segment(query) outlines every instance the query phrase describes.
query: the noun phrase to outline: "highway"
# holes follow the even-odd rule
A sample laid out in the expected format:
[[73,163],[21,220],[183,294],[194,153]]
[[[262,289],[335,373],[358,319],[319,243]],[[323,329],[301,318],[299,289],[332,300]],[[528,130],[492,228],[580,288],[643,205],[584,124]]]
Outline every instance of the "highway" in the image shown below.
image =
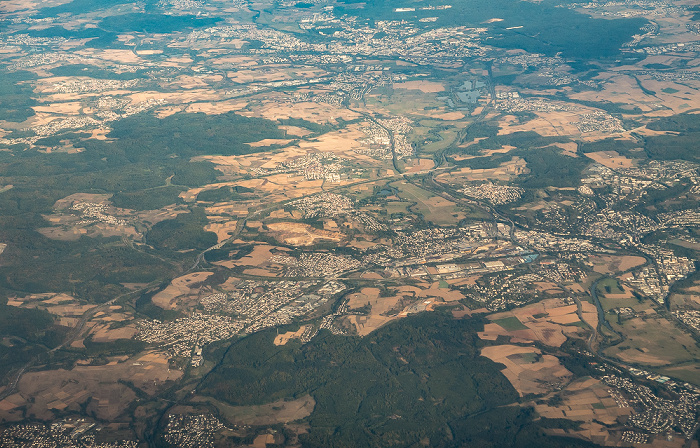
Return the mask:
[[107,311],[109,307],[122,298],[135,294],[144,292],[161,282],[154,282],[142,288],[117,296],[110,300],[94,307],[86,311],[81,317],[77,324],[68,334],[61,344],[35,357],[24,365],[19,371],[14,374],[14,377],[5,390],[0,393],[0,401],[11,395],[15,392],[17,386],[23,375],[33,366],[39,362],[40,358],[46,356],[47,353],[50,356],[57,351],[69,345],[83,334],[89,320],[98,312]]

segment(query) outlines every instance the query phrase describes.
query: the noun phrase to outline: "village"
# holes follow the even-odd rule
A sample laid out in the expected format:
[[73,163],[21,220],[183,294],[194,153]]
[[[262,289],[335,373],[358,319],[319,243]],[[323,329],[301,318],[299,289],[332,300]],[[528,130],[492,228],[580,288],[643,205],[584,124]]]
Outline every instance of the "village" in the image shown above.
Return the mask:
[[69,448],[91,448],[95,447],[108,448],[136,448],[140,445],[134,440],[123,440],[115,442],[96,442],[99,432],[104,428],[99,423],[85,419],[65,419],[47,425],[40,423],[13,426],[0,430],[0,443],[3,447],[12,448],[26,447],[28,443],[38,448],[47,448],[59,446]]

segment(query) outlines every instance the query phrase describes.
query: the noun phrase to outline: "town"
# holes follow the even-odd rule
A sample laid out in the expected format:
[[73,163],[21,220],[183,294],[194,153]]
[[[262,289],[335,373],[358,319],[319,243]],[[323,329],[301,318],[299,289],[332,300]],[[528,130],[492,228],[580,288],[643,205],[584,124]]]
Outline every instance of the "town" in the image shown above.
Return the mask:
[[[267,2],[175,0],[130,4],[89,5],[68,1],[1,4],[0,52],[3,56],[0,129],[2,223],[0,306],[35,322],[0,338],[6,368],[0,391],[0,446],[133,448],[158,444],[193,447],[329,444],[365,445],[370,436],[374,445],[449,445],[461,437],[457,421],[504,415],[528,436],[561,436],[618,446],[693,444],[700,428],[698,256],[700,249],[700,160],[696,154],[700,43],[697,7],[663,0],[520,2],[516,12],[488,1],[471,11],[462,3]],[[470,380],[484,397],[511,399],[456,414],[431,383],[442,374],[433,364],[413,385],[430,384],[414,407],[445,403],[422,421],[401,409],[371,409],[380,388],[401,382],[426,350],[451,370],[449,388],[467,393]],[[366,354],[366,362],[380,362],[381,381],[369,380],[329,403],[327,386]],[[239,375],[255,396],[247,400],[231,392],[228,382]],[[312,374],[297,375],[297,355],[314,363]],[[327,364],[318,354],[320,349],[350,357]],[[468,373],[472,364],[489,371],[488,382]],[[541,9],[563,20],[555,26],[533,12]],[[252,367],[228,357],[241,351],[257,363]],[[334,423],[327,415],[342,412],[346,405],[353,415]],[[304,395],[310,403],[292,412],[286,407]],[[422,345],[421,338],[435,327],[446,331]],[[70,402],[75,387],[91,401]],[[540,410],[569,407],[552,419]],[[590,37],[589,24],[611,32]],[[255,379],[272,362],[275,374]],[[429,425],[448,414],[432,434]]]

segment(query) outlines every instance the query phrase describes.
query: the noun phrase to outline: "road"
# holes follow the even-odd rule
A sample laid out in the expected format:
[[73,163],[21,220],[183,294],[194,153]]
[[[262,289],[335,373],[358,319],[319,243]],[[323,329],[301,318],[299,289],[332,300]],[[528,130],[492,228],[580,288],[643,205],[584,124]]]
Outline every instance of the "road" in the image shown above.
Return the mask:
[[23,375],[43,357],[47,354],[50,356],[57,351],[69,345],[82,335],[89,320],[97,313],[108,310],[109,307],[122,298],[132,295],[144,292],[160,282],[155,282],[142,288],[117,296],[110,300],[94,307],[86,311],[81,317],[78,323],[68,334],[61,344],[35,357],[24,365],[15,375],[13,379],[8,386],[0,395],[0,401],[1,401],[15,392],[17,386]]
[[[264,213],[273,211],[282,207],[287,203],[316,195],[318,192],[313,193],[286,200],[276,202],[262,209],[254,211],[246,217],[239,219],[235,230],[229,238],[210,247],[204,250],[198,254],[193,265],[185,272],[191,272],[199,267],[202,263],[207,252],[221,248],[226,244],[236,239],[240,233],[245,227],[247,221]],[[330,192],[347,189],[368,183],[383,182],[391,180],[398,180],[405,177],[402,173],[382,176],[372,179],[367,179],[353,183],[340,185],[327,189],[324,188],[323,191]],[[420,175],[432,173],[438,170],[446,170],[450,167],[439,167],[411,173],[413,175]]]
[[[70,332],[61,344],[46,352],[51,354],[71,344],[83,333],[88,322],[97,313],[106,310],[117,301],[124,297],[144,292],[161,282],[157,282],[137,290],[126,293],[116,297],[85,312],[81,317],[78,323]],[[185,272],[190,272],[198,268],[204,260],[205,255],[208,251],[219,249],[229,242],[235,240],[244,228],[248,220],[260,215],[278,208],[289,202],[318,194],[314,193],[297,198],[276,202],[262,209],[255,211],[246,217],[239,219],[234,233],[227,239],[200,252],[197,256],[192,266]],[[13,393],[24,374],[39,360],[38,355],[19,369],[8,386],[0,395],[0,401]],[[327,191],[350,188],[363,184],[403,178],[396,165],[396,160],[394,156],[394,165],[398,174],[382,176],[374,179],[364,180],[350,184],[340,185]],[[126,246],[138,251],[131,241],[125,241]],[[434,169],[413,173],[418,175],[433,172]],[[435,168],[438,169],[446,169],[447,167]],[[392,153],[393,151],[393,137],[392,139]]]

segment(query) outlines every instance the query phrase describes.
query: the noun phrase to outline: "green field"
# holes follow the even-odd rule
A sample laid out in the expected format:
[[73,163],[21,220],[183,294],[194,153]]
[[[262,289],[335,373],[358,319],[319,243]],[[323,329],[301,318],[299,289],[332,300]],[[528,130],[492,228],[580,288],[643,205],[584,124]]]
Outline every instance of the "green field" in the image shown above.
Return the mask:
[[397,115],[411,115],[416,114],[422,116],[423,111],[428,110],[433,110],[444,105],[444,102],[435,100],[433,94],[426,94],[418,90],[402,89],[386,89],[381,91],[383,95],[376,95],[372,94],[365,98],[367,106],[372,107],[380,107],[387,110],[392,114]]
[[617,345],[606,349],[605,353],[610,356],[616,356],[624,360],[646,366],[660,366],[666,364],[672,364],[690,362],[700,359],[700,350],[693,337],[678,328],[668,320],[660,316],[653,316],[646,319],[636,318],[625,320],[619,325],[615,319],[608,319],[614,330],[625,335],[625,340]]
[[636,298],[608,298],[603,296],[599,296],[600,303],[604,310],[608,311],[617,308],[624,307],[628,307],[633,309],[638,312],[646,310],[650,308],[650,302],[646,301],[640,303]]
[[390,184],[399,190],[398,196],[416,204],[409,208],[413,212],[422,215],[425,221],[431,222],[437,225],[455,225],[466,216],[458,206],[442,205],[437,206],[429,203],[432,198],[436,198],[434,194],[407,182],[401,181]]
[[520,358],[524,361],[528,363],[536,363],[540,355],[536,354],[538,353],[529,352],[528,353],[524,353],[520,354]]
[[422,152],[430,153],[434,153],[443,150],[452,146],[457,139],[458,135],[458,130],[446,130],[439,132],[440,139],[431,143],[427,144],[421,148]]
[[509,331],[525,330],[529,328],[522,324],[521,321],[516,317],[513,316],[494,320],[493,322],[497,324],[506,330]]
[[700,385],[700,367],[699,367],[693,363],[682,367],[667,368],[653,369],[657,372],[661,374],[697,385]]
[[597,288],[599,294],[621,294],[625,292],[625,290],[621,286],[617,280],[613,278],[607,278],[602,280],[598,283]]
[[386,206],[387,213],[390,217],[393,214],[401,213],[406,214],[410,214],[410,211],[408,209],[411,204],[407,202],[403,202],[389,201]]

